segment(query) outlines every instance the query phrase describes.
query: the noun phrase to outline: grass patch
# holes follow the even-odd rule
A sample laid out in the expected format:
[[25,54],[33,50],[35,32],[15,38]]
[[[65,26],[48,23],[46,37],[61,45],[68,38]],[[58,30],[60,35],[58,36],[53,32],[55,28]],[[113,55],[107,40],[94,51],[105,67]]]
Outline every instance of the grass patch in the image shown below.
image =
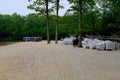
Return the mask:
[[15,43],[17,42],[0,42],[0,46],[10,45]]

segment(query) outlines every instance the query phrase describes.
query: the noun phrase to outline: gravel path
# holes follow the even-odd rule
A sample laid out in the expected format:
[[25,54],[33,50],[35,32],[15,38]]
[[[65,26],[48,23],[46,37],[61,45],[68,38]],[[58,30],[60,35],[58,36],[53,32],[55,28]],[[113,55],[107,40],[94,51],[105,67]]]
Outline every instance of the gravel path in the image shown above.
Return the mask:
[[58,44],[59,45],[53,44],[46,44],[46,42],[21,42],[11,45],[0,47],[0,80],[120,80],[120,50],[114,51],[100,51],[87,49],[77,48],[71,46]]

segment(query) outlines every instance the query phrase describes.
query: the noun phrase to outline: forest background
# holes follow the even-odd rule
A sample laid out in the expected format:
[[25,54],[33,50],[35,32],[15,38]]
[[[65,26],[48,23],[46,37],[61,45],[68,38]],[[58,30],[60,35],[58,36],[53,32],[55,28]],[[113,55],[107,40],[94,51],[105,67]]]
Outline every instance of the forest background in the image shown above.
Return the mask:
[[[83,18],[82,23],[82,33],[85,34],[99,35],[106,36],[111,36],[115,34],[116,35],[120,35],[120,5],[119,7],[120,1],[118,0],[83,0],[83,4],[82,6],[83,8],[82,13],[83,11],[82,18]],[[0,41],[18,41],[22,40],[23,37],[28,36],[42,36],[43,39],[46,40],[47,33],[46,32],[46,18],[44,15],[32,13],[25,16],[22,16],[16,13],[15,13],[11,15],[5,14],[7,15],[0,14]],[[77,11],[78,9],[78,5],[77,5],[75,0],[68,0],[71,5],[72,3],[72,6],[68,9],[64,15],[65,16],[59,16],[58,21],[58,39],[60,39],[71,35],[78,34],[79,32],[79,16]],[[49,13],[49,22],[50,34],[50,38],[51,40],[55,40],[55,36],[56,20],[56,15],[53,13],[55,13],[54,11],[51,13]]]

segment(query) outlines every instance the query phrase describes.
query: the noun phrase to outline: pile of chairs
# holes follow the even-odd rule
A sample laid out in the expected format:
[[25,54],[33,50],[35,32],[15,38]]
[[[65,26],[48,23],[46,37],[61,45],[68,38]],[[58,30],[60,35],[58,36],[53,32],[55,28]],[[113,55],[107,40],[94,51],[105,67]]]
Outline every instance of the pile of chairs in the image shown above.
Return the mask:
[[84,48],[96,49],[101,50],[116,50],[120,49],[120,43],[111,41],[109,40],[104,40],[106,41],[96,39],[92,39],[84,38],[84,40],[82,42],[83,49]]
[[68,45],[72,45],[73,44],[73,40],[76,38],[72,36],[71,37],[67,37],[62,40],[61,44]]
[[[102,50],[112,50],[110,51],[115,50],[116,50],[120,49],[120,43],[115,41],[106,40],[104,41],[105,40],[94,39],[84,38],[82,42],[82,47],[85,48],[93,49]],[[76,37],[71,36],[73,37],[68,37],[63,39],[61,43],[61,44],[68,45],[73,45],[73,46],[78,44],[78,41],[76,41]],[[74,42],[75,42],[75,43],[74,44]]]

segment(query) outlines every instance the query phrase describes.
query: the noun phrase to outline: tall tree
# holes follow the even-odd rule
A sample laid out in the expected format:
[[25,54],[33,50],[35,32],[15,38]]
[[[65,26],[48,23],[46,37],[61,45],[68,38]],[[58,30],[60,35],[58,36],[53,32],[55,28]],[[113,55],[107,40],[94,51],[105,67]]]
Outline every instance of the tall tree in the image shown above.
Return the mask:
[[47,32],[47,39],[48,45],[50,43],[50,39],[49,26],[49,20],[48,7],[48,0],[44,0],[46,1],[46,20]]
[[51,9],[49,9],[48,6],[49,2],[54,2],[51,0],[28,0],[29,2],[33,2],[33,4],[29,5],[28,8],[29,9],[35,10],[38,14],[43,15],[47,16],[46,17],[46,21],[47,33],[47,43],[50,43],[50,38],[49,25],[49,12],[53,10]]
[[81,47],[82,47],[82,10],[83,12],[82,7],[83,6],[82,3],[84,1],[80,0],[68,0],[69,2],[75,4],[71,6],[71,10],[70,8],[69,11],[73,11],[74,14],[78,14],[79,16],[79,31],[78,42],[78,46]]
[[[53,11],[56,11],[54,13],[56,13],[56,25],[55,34],[55,43],[58,44],[58,21],[59,13],[59,9],[63,9],[64,7],[63,6],[59,4],[60,0],[53,0],[53,4],[51,4]],[[52,14],[54,15],[55,15],[55,14]]]
[[55,39],[55,43],[58,44],[58,17],[59,5],[59,0],[57,0],[56,5],[56,30]]
[[81,33],[82,29],[82,0],[79,0],[79,12],[78,10],[79,16],[79,30],[80,32],[78,38],[79,42],[78,40],[78,46],[81,47],[82,47],[82,31]]

